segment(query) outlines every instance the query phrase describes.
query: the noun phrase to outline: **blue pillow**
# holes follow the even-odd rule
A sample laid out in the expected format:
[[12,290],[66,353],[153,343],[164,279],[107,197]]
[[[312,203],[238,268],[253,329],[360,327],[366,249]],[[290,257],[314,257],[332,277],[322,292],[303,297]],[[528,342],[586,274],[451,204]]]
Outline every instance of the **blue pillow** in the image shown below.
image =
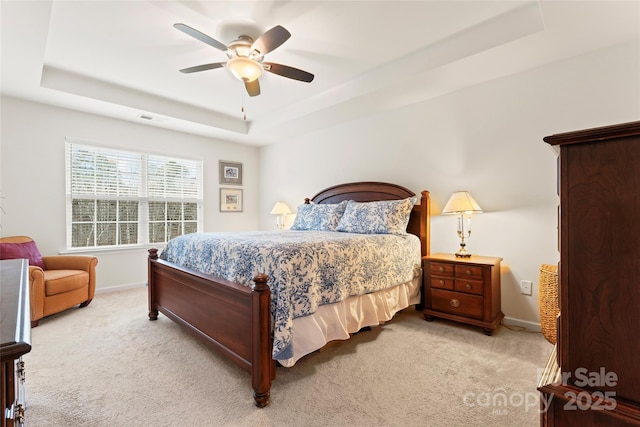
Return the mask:
[[303,204],[298,207],[296,217],[293,224],[290,229],[295,230],[335,231],[348,203],[344,201],[337,204]]
[[349,201],[336,230],[343,232],[366,234],[406,234],[406,230],[412,209],[417,201],[417,197],[412,197],[407,199],[386,201],[366,202],[359,202]]

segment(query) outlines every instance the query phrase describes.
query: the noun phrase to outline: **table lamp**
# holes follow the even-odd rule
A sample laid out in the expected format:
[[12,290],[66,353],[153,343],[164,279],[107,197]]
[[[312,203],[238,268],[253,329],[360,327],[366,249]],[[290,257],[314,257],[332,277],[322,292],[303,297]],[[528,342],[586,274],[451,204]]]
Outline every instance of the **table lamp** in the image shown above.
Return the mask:
[[284,228],[285,222],[285,215],[293,213],[292,212],[286,203],[278,200],[275,204],[270,213],[273,215],[277,215],[277,228],[281,230]]
[[[473,198],[468,191],[456,191],[451,195],[442,212],[444,214],[452,214],[459,215],[457,226],[457,233],[461,240],[460,249],[455,254],[456,257],[469,257],[472,255],[466,252],[466,247],[465,238],[470,237],[471,231],[471,220],[470,215],[474,213],[482,213],[482,209]],[[467,223],[465,228],[465,218]],[[466,213],[467,218],[464,217]]]

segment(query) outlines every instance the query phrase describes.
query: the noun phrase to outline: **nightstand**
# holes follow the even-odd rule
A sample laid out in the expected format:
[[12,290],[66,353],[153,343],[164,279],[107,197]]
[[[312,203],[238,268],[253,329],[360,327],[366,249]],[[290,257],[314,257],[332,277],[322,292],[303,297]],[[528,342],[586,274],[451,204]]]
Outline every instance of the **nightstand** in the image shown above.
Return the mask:
[[431,321],[435,317],[443,318],[482,327],[485,334],[490,336],[503,319],[504,315],[501,310],[500,265],[502,258],[494,257],[473,256],[461,259],[453,254],[444,254],[440,253],[423,257],[423,312],[426,320]]

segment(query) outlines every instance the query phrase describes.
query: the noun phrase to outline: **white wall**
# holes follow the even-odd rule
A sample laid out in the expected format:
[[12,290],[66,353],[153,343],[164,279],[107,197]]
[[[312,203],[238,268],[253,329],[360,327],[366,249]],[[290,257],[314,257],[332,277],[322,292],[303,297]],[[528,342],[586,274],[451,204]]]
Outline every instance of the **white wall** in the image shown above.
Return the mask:
[[[473,233],[466,247],[474,254],[502,257],[502,310],[508,318],[539,324],[537,283],[540,264],[558,262],[557,235],[556,154],[541,139],[549,134],[636,120],[640,117],[639,46],[634,42],[574,58],[526,72],[486,83],[431,100],[293,138],[260,150],[260,223],[262,228],[272,228],[275,220],[268,213],[275,200],[284,200],[294,209],[306,198],[329,186],[345,182],[372,180],[396,183],[415,191],[430,190],[432,198],[432,252],[454,252],[458,246],[454,218],[439,215],[450,194],[457,190],[469,190],[485,212],[473,218]],[[520,295],[519,283],[522,279],[534,281],[533,296]]]
[[[72,137],[93,143],[131,150],[204,160],[204,231],[249,230],[258,228],[258,148],[225,142],[97,116],[2,96],[1,127],[0,176],[3,213],[1,232],[3,236],[27,235],[35,239],[42,254],[53,254],[66,250],[65,225],[65,176],[64,147],[65,137]],[[97,288],[146,282],[146,248],[132,250],[121,250],[113,252],[93,252],[99,259],[97,270]],[[244,208],[242,213],[219,213],[218,160],[243,162],[243,187]]]

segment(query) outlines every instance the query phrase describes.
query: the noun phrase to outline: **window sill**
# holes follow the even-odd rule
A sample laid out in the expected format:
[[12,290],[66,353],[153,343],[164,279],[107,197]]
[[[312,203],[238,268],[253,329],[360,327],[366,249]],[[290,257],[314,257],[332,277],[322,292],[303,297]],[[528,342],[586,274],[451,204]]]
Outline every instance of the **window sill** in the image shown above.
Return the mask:
[[61,255],[68,255],[91,254],[97,254],[101,253],[106,254],[111,254],[128,253],[146,251],[151,248],[155,248],[161,251],[166,245],[166,243],[160,243],[156,244],[137,245],[119,246],[112,246],[96,248],[75,248],[63,250],[58,253]]

